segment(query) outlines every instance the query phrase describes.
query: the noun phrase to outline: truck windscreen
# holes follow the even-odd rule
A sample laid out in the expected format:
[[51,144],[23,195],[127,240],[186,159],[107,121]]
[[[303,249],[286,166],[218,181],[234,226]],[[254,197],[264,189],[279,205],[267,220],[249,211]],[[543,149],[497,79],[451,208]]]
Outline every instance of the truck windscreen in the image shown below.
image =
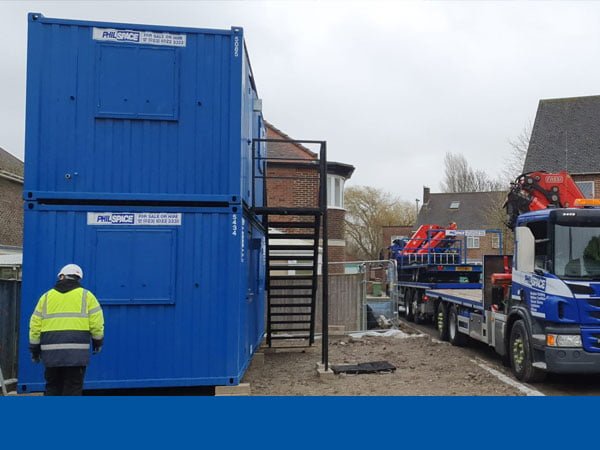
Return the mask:
[[554,272],[558,277],[570,279],[591,279],[600,280],[600,226],[588,226],[580,224],[576,226],[555,224],[554,235]]

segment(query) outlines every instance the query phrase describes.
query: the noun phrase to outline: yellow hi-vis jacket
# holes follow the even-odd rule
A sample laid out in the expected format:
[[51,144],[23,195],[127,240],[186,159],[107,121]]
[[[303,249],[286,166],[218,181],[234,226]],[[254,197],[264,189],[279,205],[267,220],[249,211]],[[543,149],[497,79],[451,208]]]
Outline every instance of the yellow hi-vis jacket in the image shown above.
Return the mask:
[[31,349],[40,348],[42,360],[46,367],[86,366],[89,362],[90,337],[96,346],[101,346],[104,336],[104,321],[102,309],[96,297],[88,290],[79,287],[65,293],[52,289],[41,296],[31,317],[29,338]]

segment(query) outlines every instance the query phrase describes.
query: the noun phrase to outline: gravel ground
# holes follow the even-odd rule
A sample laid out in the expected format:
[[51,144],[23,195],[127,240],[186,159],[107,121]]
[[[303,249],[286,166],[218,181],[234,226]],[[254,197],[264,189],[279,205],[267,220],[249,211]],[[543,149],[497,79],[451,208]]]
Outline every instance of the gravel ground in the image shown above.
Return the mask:
[[321,348],[319,342],[314,346],[305,350],[278,350],[274,353],[266,353],[263,366],[256,362],[252,364],[243,381],[250,384],[252,395],[290,395],[294,396],[313,395],[381,395],[386,396],[401,395],[504,396],[521,395],[519,391],[505,384],[478,366],[460,349],[425,335],[415,334],[412,330],[404,329],[408,336],[400,337],[372,337],[354,338],[347,336],[330,338],[329,359],[331,365],[360,363],[385,360],[397,367],[396,371],[391,373],[351,375],[340,374],[331,379],[318,378],[315,365],[321,360]]

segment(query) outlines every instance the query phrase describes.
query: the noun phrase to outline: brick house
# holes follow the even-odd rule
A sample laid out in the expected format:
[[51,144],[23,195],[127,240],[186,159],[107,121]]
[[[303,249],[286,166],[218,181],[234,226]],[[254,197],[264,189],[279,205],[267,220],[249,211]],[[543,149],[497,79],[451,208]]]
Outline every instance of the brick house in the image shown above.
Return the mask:
[[[318,204],[318,155],[303,145],[296,143],[288,143],[268,142],[267,147],[267,154],[269,158],[279,158],[275,160],[270,160],[267,169],[267,203],[269,207],[281,206],[304,207],[313,207]],[[345,215],[344,202],[344,182],[350,178],[355,169],[352,165],[328,161],[327,167],[328,197],[328,237],[329,241],[328,254],[330,263],[345,261],[345,249],[346,245],[344,227]],[[291,139],[288,135],[266,121],[267,139]],[[307,167],[306,164],[301,165],[296,161],[290,160],[286,161],[285,158],[302,159],[308,161],[315,161],[315,168]],[[333,265],[330,269],[330,274],[343,270],[343,265]],[[270,177],[292,177],[295,179],[279,179]]]
[[587,198],[600,198],[600,96],[586,96],[582,97],[551,99],[541,99],[539,103],[526,157],[523,172],[538,171],[557,172],[567,170]]
[[398,225],[396,226],[383,226],[382,229],[383,240],[382,238],[383,247],[381,257],[380,259],[387,259],[389,256],[386,250],[392,243],[394,239],[401,238],[407,238],[411,237],[414,232],[414,225],[406,226],[402,226]]
[[502,191],[484,192],[440,193],[430,193],[429,187],[424,187],[423,194],[423,204],[418,214],[415,229],[424,224],[434,224],[445,226],[452,222],[457,223],[457,229],[466,231],[466,235],[463,239],[463,246],[466,246],[467,262],[483,262],[483,255],[490,254],[503,254],[510,253],[510,242],[505,242],[506,231],[499,224],[504,219],[503,211],[499,206],[503,203],[507,193]]
[[23,203],[22,199],[24,163],[0,147],[0,254],[5,253],[13,253],[20,250],[22,246],[23,234]]

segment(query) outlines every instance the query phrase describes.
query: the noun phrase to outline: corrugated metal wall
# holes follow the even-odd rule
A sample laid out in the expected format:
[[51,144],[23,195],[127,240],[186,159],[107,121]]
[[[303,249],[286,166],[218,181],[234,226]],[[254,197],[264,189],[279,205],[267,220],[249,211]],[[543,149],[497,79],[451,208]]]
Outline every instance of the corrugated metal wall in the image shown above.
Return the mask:
[[[177,196],[192,195],[208,200],[251,203],[251,139],[260,137],[260,131],[254,128],[261,114],[252,107],[258,94],[250,82],[251,75],[240,27],[229,30],[205,30],[121,24],[103,24],[43,18],[29,21],[27,127],[24,191],[33,193],[31,199],[52,194],[60,198],[80,197],[113,198],[117,195],[135,200],[145,195]],[[93,34],[94,28],[102,30],[113,28],[167,33],[186,37],[185,46],[154,46],[96,40]]]
[[[222,31],[140,25],[70,21],[29,14],[25,192],[26,204],[20,358],[27,358],[27,323],[38,298],[54,284],[59,267],[74,261],[84,269],[83,285],[98,296],[107,320],[104,352],[93,358],[86,375],[85,389],[238,384],[264,333],[264,232],[255,220],[244,213],[242,204],[262,206],[252,201],[252,139],[262,136],[261,112],[254,100],[258,99],[240,27]],[[29,391],[43,389],[42,367],[26,363],[19,368],[19,389]],[[139,216],[153,213],[175,214],[175,222],[150,223],[137,221]],[[256,182],[257,193],[262,191],[262,183]]]
[[[101,354],[92,358],[86,377],[86,388],[145,387],[226,384],[236,384],[263,335],[264,324],[256,319],[263,316],[264,279],[256,272],[250,276],[249,259],[260,265],[263,234],[254,229],[242,246],[242,241],[250,224],[235,207],[207,210],[203,208],[183,211],[181,226],[155,226],[149,227],[114,225],[91,226],[86,224],[88,210],[54,206],[39,207],[26,211],[27,226],[38,231],[37,241],[25,240],[23,308],[20,358],[27,358],[27,320],[40,296],[55,284],[56,268],[70,261],[79,261],[84,269],[83,285],[98,295],[104,311],[106,324],[104,349]],[[42,378],[41,367],[26,363],[20,370],[19,384],[29,390],[41,389]],[[161,250],[161,241],[168,247]]]
[[18,342],[17,338],[19,330],[20,301],[21,293],[21,285],[20,281],[14,280],[4,280],[0,279],[0,365],[5,379],[13,378],[17,378],[17,362]]

